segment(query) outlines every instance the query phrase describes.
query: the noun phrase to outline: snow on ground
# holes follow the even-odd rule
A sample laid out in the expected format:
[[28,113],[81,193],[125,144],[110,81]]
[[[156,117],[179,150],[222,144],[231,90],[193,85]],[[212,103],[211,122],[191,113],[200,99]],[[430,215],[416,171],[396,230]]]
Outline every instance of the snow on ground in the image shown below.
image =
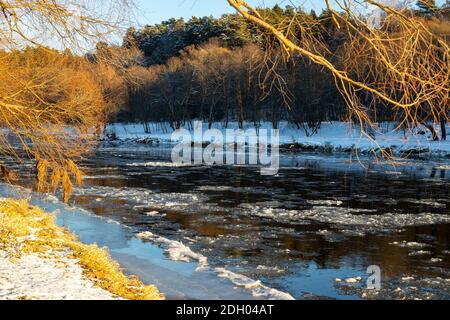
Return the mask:
[[[320,147],[330,151],[343,151],[351,149],[357,149],[362,152],[380,148],[389,148],[398,153],[403,151],[420,150],[425,154],[431,152],[435,155],[445,156],[450,154],[450,139],[446,141],[433,141],[430,132],[424,128],[397,130],[395,123],[380,123],[373,128],[375,133],[375,141],[363,134],[358,125],[340,122],[323,123],[317,133],[308,137],[303,129],[298,129],[295,125],[282,121],[279,125],[280,145],[298,143],[305,146]],[[106,133],[109,137],[113,137],[124,142],[145,142],[149,140],[157,140],[163,142],[170,142],[173,131],[167,123],[152,123],[149,125],[151,133],[145,133],[143,124],[129,124],[117,123],[108,125]],[[214,123],[211,129],[219,129],[224,136],[227,129],[239,129],[238,122],[230,122],[226,129],[222,123]],[[273,125],[269,122],[262,122],[259,129],[271,130]],[[253,123],[244,123],[243,130],[254,129]],[[188,123],[184,128],[193,132],[194,123]],[[203,123],[203,134],[208,130],[208,123]],[[440,136],[440,127],[436,126],[436,131]],[[450,126],[447,124],[447,132],[450,132]]]
[[0,300],[110,300],[115,299],[111,293],[95,286],[92,281],[83,276],[83,270],[77,260],[70,258],[68,252],[57,252],[51,251],[47,252],[45,257],[37,254],[31,254],[25,255],[18,259],[12,259],[6,251],[0,251]]

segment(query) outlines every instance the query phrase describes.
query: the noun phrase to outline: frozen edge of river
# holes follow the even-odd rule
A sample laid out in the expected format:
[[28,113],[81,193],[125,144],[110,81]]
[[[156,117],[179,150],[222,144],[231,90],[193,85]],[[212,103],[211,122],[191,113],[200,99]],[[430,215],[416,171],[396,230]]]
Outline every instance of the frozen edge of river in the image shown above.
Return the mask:
[[214,271],[219,277],[229,279],[235,286],[250,290],[253,296],[258,297],[277,300],[295,300],[289,293],[283,292],[266,286],[261,283],[261,281],[252,279],[243,275],[232,272],[224,268],[211,268],[208,264],[207,257],[192,251],[189,247],[185,246],[182,242],[170,240],[166,238],[157,236],[148,231],[137,234],[138,238],[149,240],[155,243],[158,243],[164,246],[169,256],[172,260],[189,262],[192,260],[199,262],[196,271],[203,271],[207,270]]
[[96,286],[91,280],[86,278],[83,274],[83,270],[78,261],[69,257],[69,252],[47,252],[45,258],[40,255],[34,254],[28,254],[23,256],[17,260],[11,261],[8,252],[4,251],[0,251],[0,300],[113,300],[118,298],[109,292]]
[[[101,287],[94,277],[84,271],[95,272],[80,261],[75,255],[68,243],[70,241],[78,246],[77,242],[69,235],[55,225],[50,214],[30,206],[26,201],[16,201],[9,198],[0,198],[0,233],[2,237],[0,253],[0,300],[104,300],[119,299],[113,293]],[[79,246],[79,250],[85,252],[86,247]],[[108,264],[109,268],[114,264]]]
[[[181,262],[188,263],[194,260],[201,263],[191,270],[196,273],[195,278],[201,277],[203,273],[208,279],[204,282],[215,281],[221,286],[209,297],[207,288],[201,288],[203,296],[198,297],[174,294],[176,288],[169,288],[173,290],[167,295],[168,298],[203,299],[222,299],[219,292],[228,289],[244,300],[257,299],[280,300],[293,300],[294,298],[289,294],[263,285],[260,281],[251,279],[242,275],[228,271],[224,268],[218,268],[212,269],[207,266],[207,258],[193,252],[192,250],[181,243],[157,236],[152,247],[138,246],[138,249],[153,249],[161,245],[167,248],[184,248],[174,256],[167,251],[170,259],[177,265]],[[39,197],[28,189],[0,184],[0,195],[15,198],[25,198],[31,200],[31,203],[49,212],[54,212],[57,217],[57,224],[66,227],[73,233],[77,235],[83,243],[98,243],[88,239],[93,235],[79,234],[86,230],[86,219],[94,219],[96,227],[106,228],[105,232],[112,228],[117,228],[124,238],[117,241],[134,241],[140,238],[136,234],[132,233],[130,228],[110,219],[105,219],[78,207],[71,207],[61,202],[54,196]],[[142,275],[135,271],[129,263],[135,258],[139,264],[143,262],[138,252],[122,250],[115,250],[105,245],[114,259],[120,264],[128,264],[127,271],[137,275],[143,281]],[[175,276],[180,283],[187,283],[192,284],[183,272],[174,272],[162,262],[163,269],[156,265],[146,264],[157,270],[170,273],[170,275],[157,281],[152,281],[164,294],[164,281],[170,282],[168,286],[173,285],[174,279],[168,279]],[[228,283],[224,283],[221,279],[226,279]],[[73,220],[66,219],[70,215]],[[228,300],[234,296],[227,296]],[[82,224],[77,226],[77,222]],[[217,279],[212,279],[212,275]]]

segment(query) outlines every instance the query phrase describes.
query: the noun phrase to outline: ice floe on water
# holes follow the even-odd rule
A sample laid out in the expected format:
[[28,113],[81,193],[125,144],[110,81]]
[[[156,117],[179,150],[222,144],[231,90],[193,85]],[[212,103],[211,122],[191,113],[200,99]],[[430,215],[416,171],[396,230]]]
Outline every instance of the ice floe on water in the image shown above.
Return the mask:
[[224,268],[214,268],[220,278],[226,278],[232,281],[235,286],[251,290],[254,296],[272,300],[295,300],[290,294],[268,287],[264,285],[258,280],[254,280],[243,275],[235,273]]
[[280,208],[264,207],[255,206],[254,204],[241,204],[240,209],[247,214],[252,216],[272,219],[280,222],[305,223],[313,221],[332,225],[340,231],[349,235],[363,235],[368,233],[389,232],[400,230],[405,227],[431,225],[443,223],[450,223],[450,215],[426,213],[414,214],[389,213],[381,214],[373,214],[373,211],[364,209],[353,209],[341,207],[317,206],[311,209],[299,210],[289,210]]
[[74,188],[74,194],[77,195],[96,196],[106,198],[122,198],[132,200],[138,200],[146,197],[154,193],[151,190],[143,188],[130,188],[126,187],[118,188],[114,187],[98,186],[87,186],[89,187],[78,188]]
[[200,186],[196,188],[196,190],[201,191],[222,192],[225,191],[229,191],[233,189],[233,187],[229,186],[216,186],[206,185],[204,186]]
[[84,181],[85,180],[102,179],[127,179],[127,177],[123,175],[85,175],[87,176],[83,176]]
[[450,293],[450,278],[446,275],[430,277],[425,277],[412,274],[409,274],[394,278],[389,281],[383,281],[380,289],[376,290],[367,288],[365,281],[353,282],[342,281],[341,279],[336,279],[336,287],[347,295],[359,295],[362,299],[375,300],[373,299],[389,300],[393,299],[398,300],[435,300],[446,299]]
[[[290,294],[271,288],[265,285],[279,287],[268,280],[264,280],[265,284],[255,279],[272,279],[264,276],[275,274],[276,270],[267,270],[265,262],[248,258],[249,264],[245,265],[243,260],[235,261],[230,259],[219,264],[222,252],[208,251],[209,247],[233,248],[245,252],[254,246],[262,250],[266,248],[259,241],[256,245],[254,239],[261,239],[257,233],[251,229],[253,220],[266,222],[270,220],[292,226],[294,229],[284,233],[301,237],[304,227],[295,225],[311,225],[313,231],[309,230],[310,226],[305,226],[311,234],[322,236],[327,242],[340,242],[351,236],[363,236],[369,234],[395,233],[407,227],[433,225],[450,223],[450,215],[435,213],[427,213],[428,209],[440,208],[426,198],[427,212],[418,214],[406,212],[378,214],[378,210],[354,208],[348,208],[347,204],[351,199],[330,196],[315,200],[307,200],[299,197],[292,199],[261,197],[260,202],[245,203],[236,206],[234,201],[230,207],[221,202],[215,203],[216,195],[209,192],[237,192],[250,193],[245,187],[213,186],[203,186],[197,187],[193,184],[192,189],[184,189],[181,193],[153,191],[141,188],[89,187],[77,190],[75,194],[97,197],[105,200],[116,199],[125,200],[143,216],[156,217],[152,223],[165,214],[194,214],[193,223],[202,222],[212,223],[223,229],[230,227],[234,231],[249,230],[248,237],[240,236],[240,242],[230,240],[231,236],[213,238],[219,244],[204,248],[201,239],[194,246],[186,236],[194,237],[193,233],[180,233],[175,236],[176,240],[166,239],[150,232],[140,233],[139,237],[160,245],[166,253],[167,258],[176,261],[193,263],[193,268],[230,281],[236,287],[252,293],[255,297],[271,299],[292,299]],[[435,268],[441,266],[441,255],[434,255],[429,250],[434,251],[431,239],[415,238],[416,242],[408,242],[396,237],[397,243],[390,239],[391,245],[407,249],[406,254],[410,253],[411,259],[421,260],[426,267]],[[340,274],[343,285],[357,287],[365,284],[365,281],[352,281]],[[400,292],[393,292],[400,287],[405,293],[410,289],[397,285],[389,294],[401,297]],[[271,189],[259,187],[254,193],[266,193]],[[369,202],[373,200],[372,196],[357,198]],[[226,219],[237,220],[233,224],[225,225]],[[251,195],[245,201],[260,200]],[[287,289],[297,297],[302,296],[298,292]],[[443,204],[448,203],[436,198],[435,202]],[[159,233],[160,226],[159,222],[154,233]],[[245,217],[245,223],[238,219]],[[243,272],[236,264],[242,265]],[[269,239],[279,239],[275,236]],[[370,208],[375,206],[363,205]],[[411,199],[402,199],[406,202]]]
[[141,204],[135,206],[136,209],[141,208],[171,209],[177,209],[181,210],[194,205],[202,202],[208,199],[204,196],[195,194],[173,193],[153,193],[145,197],[141,197],[135,200]]
[[[120,188],[96,186],[92,187],[80,188],[75,189],[75,194],[93,196],[100,198],[109,198],[122,199],[134,203],[134,209],[149,212],[148,216],[157,216],[156,211],[172,210],[187,214],[189,213],[214,212],[219,212],[230,215],[250,216],[257,218],[264,218],[284,223],[301,224],[319,223],[328,224],[332,226],[343,234],[351,236],[361,236],[369,233],[386,232],[396,232],[405,227],[432,225],[446,223],[450,223],[450,215],[434,213],[420,213],[416,214],[402,213],[392,213],[376,214],[377,210],[345,207],[340,199],[308,200],[306,203],[314,207],[301,210],[297,209],[287,209],[282,203],[277,201],[253,203],[243,203],[233,208],[226,208],[210,202],[208,196],[198,191],[212,190],[217,191],[248,191],[227,187],[198,187],[197,192],[185,193],[166,193],[156,192],[143,188]],[[424,204],[439,208],[447,205],[440,202],[425,201]]]
[[179,261],[188,262],[197,261],[198,263],[197,271],[202,270],[208,267],[208,259],[204,256],[200,254],[193,252],[189,247],[184,245],[182,242],[168,239],[163,237],[158,236],[148,231],[137,234],[137,237],[143,239],[151,241],[155,243],[163,245],[170,259],[175,261]]
[[432,252],[431,251],[423,250],[417,250],[419,251],[414,251],[409,253],[408,255],[411,256],[417,256],[432,255]]
[[355,283],[359,283],[362,282],[363,278],[362,280],[362,277],[361,277],[357,276],[359,277],[349,278],[345,279],[345,282],[351,284]]
[[[408,256],[412,257],[416,257],[429,256],[433,255],[432,251],[426,250],[432,247],[432,245],[426,243],[414,242],[407,242],[409,241],[396,242],[398,241],[390,243],[390,244],[398,247],[405,248],[409,250]],[[432,264],[433,263],[441,262],[443,260],[439,258],[432,258],[429,260]]]
[[429,246],[428,244],[416,242],[411,242],[404,241],[400,242],[393,242],[389,244],[404,248],[417,249],[422,249]]
[[442,165],[434,167],[435,169],[444,170],[450,170],[450,165]]
[[164,216],[164,214],[161,214],[157,211],[148,211],[150,212],[145,212],[145,215],[148,216],[154,217],[157,216]]
[[326,229],[322,229],[318,231],[317,230],[316,234],[321,236],[328,242],[338,242],[343,240],[346,239],[346,236]]
[[[143,209],[147,208],[152,209],[172,209],[185,210],[190,207],[195,206],[206,201],[208,197],[204,195],[195,193],[160,193],[154,192],[148,189],[140,188],[121,188],[95,186],[93,187],[77,188],[73,191],[75,195],[95,196],[101,198],[105,198],[122,199],[135,204],[134,209]],[[147,210],[151,212],[155,210]]]
[[168,162],[150,161],[152,162],[144,162],[128,163],[127,166],[132,167],[179,167],[191,167],[194,165],[188,163],[184,164],[180,163]]
[[223,186],[214,186],[208,185],[206,186],[200,186],[196,188],[197,191],[216,192],[224,192],[224,191],[237,193],[254,194],[272,194],[277,191],[277,190],[254,186],[250,187],[245,187]]
[[298,211],[294,210],[288,210],[280,208],[260,206],[253,204],[248,203],[240,204],[237,213],[242,213],[240,214],[248,215],[261,218],[269,218],[277,221],[284,222],[293,221],[298,220]]
[[[432,199],[419,199],[421,200],[413,199],[403,199],[403,201],[409,202],[414,204],[421,205],[430,206],[436,208],[446,208],[447,205],[444,203],[442,203]],[[446,201],[448,201],[447,199]]]
[[352,231],[351,227],[362,233],[372,233],[398,230],[405,227],[431,225],[441,223],[450,223],[450,215],[433,214],[429,213],[413,214],[388,213],[379,215],[371,214],[364,214],[358,213],[358,210],[352,210],[345,208],[316,207],[310,210],[305,210],[298,213],[299,217],[324,223],[328,223],[336,226],[343,231]]
[[271,266],[262,265],[258,265],[256,268],[257,271],[264,273],[264,272],[271,273],[275,272],[276,273],[282,273],[286,270],[280,268],[276,266],[270,267]]
[[154,234],[148,231],[145,231],[137,234],[137,238],[148,240],[161,245],[166,251],[170,259],[175,261],[190,262],[197,262],[198,264],[196,271],[212,271],[216,273],[218,277],[228,279],[237,287],[243,288],[250,291],[254,297],[275,300],[295,300],[290,294],[268,287],[261,283],[261,281],[252,279],[244,275],[232,272],[224,268],[215,267],[215,268],[210,267],[207,257],[193,251],[190,248],[179,241],[171,240]]
[[343,201],[337,200],[306,200],[307,203],[314,206],[320,205],[318,206],[339,206],[343,205]]
[[[200,187],[191,193],[163,193],[141,188],[127,188],[99,187],[95,186],[76,190],[75,193],[105,198],[123,199],[131,203],[132,208],[151,218],[158,219],[163,218],[169,211],[184,214],[195,214],[198,223],[217,223],[221,228],[225,229],[229,226],[222,224],[226,216],[239,217],[247,217],[258,220],[265,219],[292,225],[316,225],[320,227],[315,233],[329,243],[344,241],[349,237],[362,237],[368,234],[395,233],[403,231],[407,227],[434,225],[450,223],[450,215],[434,213],[392,213],[376,214],[376,210],[356,208],[349,208],[343,205],[344,199],[307,200],[307,204],[313,207],[301,209],[285,205],[286,203],[278,201],[264,201],[253,203],[243,203],[235,207],[224,207],[209,201],[210,197],[200,192],[200,190],[229,191],[234,189],[226,186],[212,187]],[[399,242],[390,244],[409,249],[409,256],[431,256],[426,244],[416,243]],[[173,259],[177,253],[177,259],[182,260],[190,259],[200,261],[193,254],[188,252],[187,248],[171,243],[168,253]],[[248,228],[248,224],[240,226],[234,223],[231,228],[244,230]]]
[[[235,208],[224,208],[212,203],[208,203],[209,197],[201,193],[159,193],[143,188],[125,188],[103,187],[97,186],[74,190],[76,194],[94,196],[101,198],[116,198],[133,202],[136,210],[143,210],[155,216],[157,210],[175,210],[182,213],[221,212],[231,215],[239,215],[270,219],[279,222],[297,224],[309,224],[313,222],[317,222],[331,225],[343,234],[351,236],[359,236],[370,233],[387,232],[393,232],[398,231],[405,227],[430,225],[446,223],[450,223],[450,215],[433,213],[420,213],[416,214],[400,213],[393,213],[375,214],[376,210],[352,208],[343,207],[341,200],[331,200],[309,201],[310,204],[320,204],[308,209],[300,210],[293,210],[282,208],[282,203],[276,201],[255,203],[243,203]],[[222,190],[231,190],[223,188]]]

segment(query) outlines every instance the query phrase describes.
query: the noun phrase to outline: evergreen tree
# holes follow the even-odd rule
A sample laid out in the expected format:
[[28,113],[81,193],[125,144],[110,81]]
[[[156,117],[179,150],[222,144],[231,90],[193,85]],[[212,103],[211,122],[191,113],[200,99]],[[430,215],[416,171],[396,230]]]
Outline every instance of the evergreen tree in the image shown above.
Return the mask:
[[418,0],[417,5],[423,12],[430,14],[430,13],[434,13],[438,8],[435,0]]

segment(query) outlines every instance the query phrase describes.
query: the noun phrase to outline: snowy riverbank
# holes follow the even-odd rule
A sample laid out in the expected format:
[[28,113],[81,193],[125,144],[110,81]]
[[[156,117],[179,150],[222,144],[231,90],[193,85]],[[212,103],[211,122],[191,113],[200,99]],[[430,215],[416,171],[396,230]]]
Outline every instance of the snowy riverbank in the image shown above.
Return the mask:
[[[48,212],[54,212],[48,216],[56,218],[55,223],[79,237],[80,241],[93,247],[107,248],[110,255],[116,261],[130,274],[137,276],[142,282],[156,285],[159,291],[154,291],[154,286],[147,286],[151,293],[161,292],[167,299],[186,300],[225,300],[236,299],[241,300],[266,299],[270,300],[285,299],[293,299],[289,294],[264,285],[261,281],[230,271],[222,267],[213,268],[205,256],[191,250],[188,245],[189,241],[185,243],[158,236],[148,238],[149,233],[143,233],[137,234],[135,229],[124,225],[116,220],[100,217],[81,208],[69,206],[58,201],[56,197],[50,195],[42,197],[33,193],[29,189],[0,184],[0,196],[31,199],[31,203]],[[31,287],[26,289],[36,293],[36,282],[40,281],[44,286],[42,299],[58,299],[63,297],[52,295],[52,291],[45,289],[50,287],[46,277],[33,276],[31,271],[27,267],[23,273],[32,275]],[[142,189],[137,190],[131,189],[129,193],[115,192],[115,196],[123,195],[125,199],[132,201],[134,192],[141,197],[146,195]],[[10,281],[8,287],[22,286],[23,282],[13,283],[18,280],[10,274],[11,269],[7,268]],[[81,290],[81,295],[86,299],[108,299],[117,297],[93,297]],[[22,289],[9,293],[8,298],[13,299],[19,298]],[[50,256],[46,254],[43,260],[47,267],[53,263]],[[76,299],[72,290],[67,298]],[[71,259],[70,251],[64,251],[69,255],[63,259]],[[71,279],[71,287],[76,286],[76,282]],[[23,264],[18,264],[14,267],[23,267]],[[104,188],[103,197],[108,193]],[[28,259],[33,260],[36,256],[32,256]],[[49,275],[58,279],[57,275]],[[0,224],[0,233],[2,228]]]
[[0,299],[13,300],[111,300],[116,298],[111,293],[103,289],[96,287],[94,282],[84,277],[82,268],[77,260],[70,258],[68,252],[47,252],[45,256],[34,254],[28,254],[17,259],[11,259],[11,252],[5,251],[0,251]]
[[[433,141],[430,131],[424,128],[419,128],[411,130],[397,130],[394,123],[382,123],[375,127],[373,132],[374,140],[361,132],[359,126],[343,122],[323,123],[315,135],[308,136],[303,129],[298,129],[295,125],[285,122],[281,122],[279,128],[281,151],[307,151],[331,153],[348,152],[370,153],[375,149],[390,149],[394,155],[415,158],[450,157],[450,140],[444,141]],[[173,130],[167,123],[151,123],[147,125],[148,129],[146,133],[143,124],[129,124],[117,123],[108,125],[106,132],[109,141],[113,141],[121,143],[133,143],[148,144],[168,142],[172,142],[171,137]],[[214,123],[211,128],[221,131],[224,137],[227,129],[239,129],[238,123],[231,121],[226,129],[222,123]],[[271,130],[273,125],[269,122],[262,122],[259,129]],[[254,129],[253,123],[244,123],[244,130]],[[193,132],[194,124],[190,123],[183,127]],[[208,126],[205,122],[202,129],[203,133],[208,130]],[[440,136],[440,128],[436,126],[436,132]],[[447,132],[450,132],[450,126],[448,126]]]
[[71,234],[55,224],[53,215],[31,206],[27,202],[7,199],[0,199],[0,300],[100,300],[123,299],[139,299],[150,300],[163,298],[154,286],[146,286],[138,280],[124,275],[116,262],[112,260],[107,252],[94,245],[86,245],[81,243]]

